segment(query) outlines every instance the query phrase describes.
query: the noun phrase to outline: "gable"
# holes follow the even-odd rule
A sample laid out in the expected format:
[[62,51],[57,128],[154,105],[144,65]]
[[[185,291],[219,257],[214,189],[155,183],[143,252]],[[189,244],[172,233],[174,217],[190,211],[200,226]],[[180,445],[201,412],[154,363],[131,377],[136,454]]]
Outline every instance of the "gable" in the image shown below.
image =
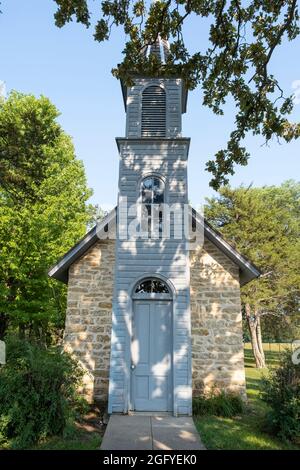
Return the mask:
[[[108,229],[108,224],[115,223],[117,215],[117,208],[114,208],[101,222],[99,225],[95,226],[76,244],[47,272],[49,276],[68,284],[68,271],[71,265],[85,253],[92,246],[99,240],[99,235],[103,236]],[[204,220],[204,238],[214,245],[239,268],[240,285],[242,286],[254,279],[260,276],[261,272],[257,267],[228,243],[219,232],[216,231],[208,222]],[[198,212],[191,208],[191,216],[202,226],[203,221]]]

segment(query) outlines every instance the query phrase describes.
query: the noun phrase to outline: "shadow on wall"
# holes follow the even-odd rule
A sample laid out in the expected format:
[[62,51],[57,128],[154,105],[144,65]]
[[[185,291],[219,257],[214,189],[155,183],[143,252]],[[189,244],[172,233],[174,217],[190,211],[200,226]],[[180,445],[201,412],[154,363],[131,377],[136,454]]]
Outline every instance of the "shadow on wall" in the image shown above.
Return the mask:
[[[195,396],[213,391],[222,390],[240,393],[245,398],[245,382],[240,301],[239,274],[238,268],[210,242],[206,241],[204,247],[198,249],[190,254],[191,274],[190,284],[191,288],[192,344],[193,382],[193,392]],[[189,338],[187,338],[186,344],[174,350],[173,364],[175,368],[187,366],[186,357]],[[181,265],[182,256],[178,247],[173,256],[173,262],[170,266],[170,277],[175,268],[184,270],[184,264]],[[187,294],[188,286],[183,284],[177,291],[177,298]],[[123,351],[125,346],[117,337],[113,338],[117,350]],[[131,336],[131,321],[129,316],[126,320],[127,334]],[[133,260],[135,260],[137,249],[128,247]],[[189,385],[183,383],[175,388],[175,393],[181,392],[183,387]],[[125,288],[120,294],[120,300],[124,300],[128,296]],[[164,248],[163,245],[157,250],[160,260],[164,253]],[[159,268],[154,272],[157,274],[168,275],[163,268]],[[131,372],[127,370],[125,361],[122,365],[127,371],[127,381]],[[113,366],[118,367],[119,363],[114,363]],[[112,383],[112,393],[115,385]],[[171,276],[170,281],[174,281]]]
[[[235,265],[214,247],[211,243],[206,241],[204,247],[191,252],[190,257],[191,273],[190,271],[192,335],[193,391],[194,395],[210,391],[213,387],[244,393],[244,364],[238,276],[238,271]],[[68,312],[66,321],[65,338],[66,348],[74,354],[88,372],[85,381],[84,392],[91,400],[107,400],[108,381],[110,357],[111,317],[114,267],[114,242],[98,242],[84,256],[73,265],[70,271],[70,279],[68,295]],[[187,346],[174,351],[174,367],[183,367]],[[177,249],[174,254],[174,261],[180,265],[181,255]],[[124,354],[124,344],[117,344],[116,349]],[[186,293],[187,286],[183,286],[177,294]],[[164,254],[163,247],[160,247],[158,257]],[[127,333],[131,332],[130,322],[127,322]],[[126,291],[120,291],[122,298],[128,295]],[[158,275],[162,270],[155,270]],[[116,337],[112,341],[118,341]]]
[[239,271],[237,266],[209,241],[205,240],[204,247],[196,250],[190,254],[191,286],[192,349],[193,359],[193,392],[195,396],[213,391],[225,390],[239,393],[246,399],[244,360],[244,351],[242,337],[242,320],[240,300]]
[[[175,385],[175,393],[184,396],[190,393],[184,374],[188,367],[188,344],[192,340],[193,394],[207,393],[214,388],[240,392],[245,396],[245,388],[239,279],[238,267],[207,239],[203,247],[199,247],[190,252],[190,282],[186,275],[187,271],[185,252],[185,241],[172,243],[168,240],[122,240],[122,249],[117,255],[117,264],[115,260],[115,241],[99,241],[71,266],[69,273],[68,304],[65,333],[65,347],[76,356],[88,372],[85,378],[84,393],[92,400],[106,400],[108,392],[108,381],[110,358],[110,341],[112,341],[114,354],[110,363],[115,370],[125,370],[125,378],[115,379],[111,382],[111,393],[124,397],[131,373],[128,367],[128,339],[132,337],[131,315],[128,311],[128,291],[134,280],[153,275],[162,275],[176,286],[176,303],[183,306],[190,295],[192,334],[187,324],[180,333],[185,335],[185,341],[175,342],[173,353],[174,368],[183,372],[181,382]],[[138,186],[141,174],[158,173],[168,178],[168,198],[170,204],[182,199],[185,192],[185,180],[184,175],[186,163],[182,158],[176,158],[176,148],[168,150],[168,160],[164,158],[166,154],[166,149],[157,149],[144,156],[136,158],[128,153],[123,164],[131,170],[131,203],[135,203],[138,197]],[[119,319],[112,315],[112,301],[115,276],[118,276],[119,291],[117,293],[118,304],[124,308],[125,335],[119,336],[111,335],[111,325],[119,329]],[[182,307],[180,313],[182,326],[189,313]],[[159,396],[163,391],[156,387],[155,394]],[[166,357],[161,357],[158,362],[165,361]],[[124,182],[121,177],[120,183],[121,189]],[[175,156],[170,164],[170,158]]]
[[65,349],[73,354],[80,363],[86,372],[83,385],[82,392],[90,402],[96,401],[102,402],[107,401],[108,379],[110,352],[111,320],[114,269],[115,263],[115,241],[97,241],[87,252],[70,267],[69,274],[67,309],[64,340]]

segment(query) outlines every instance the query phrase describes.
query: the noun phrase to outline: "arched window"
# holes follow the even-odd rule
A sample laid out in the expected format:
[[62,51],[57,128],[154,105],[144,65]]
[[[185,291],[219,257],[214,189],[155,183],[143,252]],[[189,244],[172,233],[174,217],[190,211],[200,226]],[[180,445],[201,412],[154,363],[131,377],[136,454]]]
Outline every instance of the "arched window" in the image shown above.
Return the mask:
[[134,292],[135,295],[150,294],[160,293],[161,294],[171,294],[169,289],[166,283],[159,279],[146,279],[148,280],[144,280],[137,285]]
[[162,205],[164,201],[165,186],[163,181],[159,177],[155,176],[148,176],[142,180],[141,187],[142,216],[142,227],[143,231],[148,233],[148,236],[155,238],[158,236],[160,237],[162,233],[162,222],[163,216],[162,209]]
[[158,176],[149,176],[143,179],[141,184],[141,188],[142,204],[162,204],[164,201],[164,183]]
[[166,137],[166,94],[164,89],[159,86],[153,85],[155,86],[150,86],[145,89],[142,94],[142,118],[141,133],[142,137]]

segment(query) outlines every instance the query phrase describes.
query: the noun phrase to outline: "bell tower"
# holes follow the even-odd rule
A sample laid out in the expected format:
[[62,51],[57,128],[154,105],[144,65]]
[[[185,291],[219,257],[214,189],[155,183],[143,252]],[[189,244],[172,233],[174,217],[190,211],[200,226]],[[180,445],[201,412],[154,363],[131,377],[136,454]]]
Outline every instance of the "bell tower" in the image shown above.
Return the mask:
[[[109,413],[127,413],[131,411],[168,411],[176,415],[192,415],[191,336],[189,271],[189,252],[183,229],[184,209],[188,203],[187,176],[187,164],[190,138],[182,137],[182,114],[186,111],[187,93],[181,78],[160,78],[134,77],[134,84],[130,87],[122,86],[126,117],[126,136],[116,139],[119,152],[119,180],[116,255],[111,343],[109,397]],[[145,55],[154,54],[164,65],[169,49],[168,41],[159,37],[155,43],[144,50]],[[155,230],[154,221],[158,222]]]

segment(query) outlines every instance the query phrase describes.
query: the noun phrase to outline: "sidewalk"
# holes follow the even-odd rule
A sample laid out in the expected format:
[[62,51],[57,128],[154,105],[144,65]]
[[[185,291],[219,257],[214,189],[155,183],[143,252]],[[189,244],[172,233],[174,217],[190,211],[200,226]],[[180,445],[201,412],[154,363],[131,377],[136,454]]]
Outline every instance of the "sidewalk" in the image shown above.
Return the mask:
[[195,426],[192,418],[188,417],[158,416],[136,415],[131,416],[115,415],[111,415],[101,446],[101,450],[205,450]]

